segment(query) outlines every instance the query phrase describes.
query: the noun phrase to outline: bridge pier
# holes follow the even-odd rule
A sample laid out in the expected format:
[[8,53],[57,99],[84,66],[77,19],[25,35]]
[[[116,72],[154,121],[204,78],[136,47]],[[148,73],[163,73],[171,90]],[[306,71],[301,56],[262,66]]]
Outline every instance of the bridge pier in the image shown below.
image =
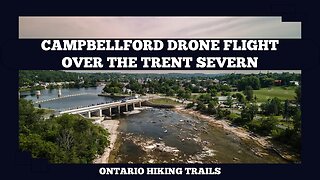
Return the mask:
[[121,106],[118,106],[118,114],[121,114]]
[[134,107],[142,107],[142,101],[146,101],[144,100],[136,99],[138,100],[128,100],[124,102],[115,102],[103,104],[94,105],[92,106],[84,107],[68,110],[59,113],[62,114],[66,113],[73,114],[81,114],[90,118],[98,116],[98,117],[102,117],[105,115],[106,115],[111,117],[113,113],[120,114],[123,112],[127,112],[132,111],[136,108]]
[[102,117],[103,116],[102,111],[102,109],[99,109],[99,117]]

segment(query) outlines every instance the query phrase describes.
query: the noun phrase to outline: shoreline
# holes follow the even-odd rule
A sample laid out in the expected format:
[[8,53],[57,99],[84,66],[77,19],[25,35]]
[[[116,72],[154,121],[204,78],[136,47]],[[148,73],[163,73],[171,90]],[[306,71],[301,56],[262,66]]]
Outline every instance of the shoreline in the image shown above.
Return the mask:
[[[262,148],[266,150],[271,150],[280,156],[280,157],[285,160],[289,162],[287,163],[301,162],[299,158],[294,154],[282,147],[279,147],[270,141],[270,136],[264,137],[255,134],[247,130],[242,127],[237,126],[233,126],[229,120],[218,120],[213,117],[206,115],[200,113],[200,112],[188,109],[184,109],[184,106],[177,106],[174,108],[170,110],[172,110],[182,114],[190,115],[200,120],[207,121],[209,125],[221,128],[226,131],[232,133],[236,136],[243,140],[250,140],[252,141]],[[105,120],[98,123],[100,125],[105,129],[107,129],[109,133],[109,139],[110,143],[108,147],[105,148],[105,152],[100,156],[96,158],[93,162],[94,164],[109,163],[109,159],[116,147],[115,146],[118,139],[119,132],[118,129],[120,120]]]
[[132,97],[130,95],[126,94],[116,94],[112,95],[111,93],[102,93],[98,94],[98,96],[105,97],[117,98],[121,98]]
[[238,137],[243,140],[251,140],[261,147],[267,150],[271,150],[273,151],[280,156],[280,157],[289,162],[300,162],[299,158],[294,154],[287,151],[288,150],[283,150],[283,147],[276,147],[276,145],[269,141],[270,137],[270,136],[263,137],[248,131],[242,127],[237,126],[233,126],[229,120],[218,120],[213,117],[206,115],[200,113],[200,112],[188,109],[184,109],[184,107],[182,106],[176,106],[173,110],[179,113],[183,114],[187,114],[202,120],[209,122],[209,125],[221,128],[226,131],[232,133]]
[[175,110],[178,112],[185,114],[191,115],[198,118],[209,122],[211,126],[212,125],[222,128],[225,130],[233,133],[238,137],[242,139],[249,139],[256,140],[259,144],[261,146],[265,148],[267,148],[271,147],[271,146],[270,142],[266,141],[267,138],[257,137],[252,136],[250,132],[249,132],[243,128],[242,127],[232,126],[231,123],[226,120],[218,120],[213,117],[211,117],[207,115],[201,114],[200,112],[188,109],[184,109],[180,107],[176,107]]
[[104,128],[104,129],[108,130],[109,134],[109,146],[105,148],[105,150],[103,154],[99,156],[95,159],[93,161],[94,164],[98,164],[107,163],[109,162],[109,159],[110,155],[114,148],[115,144],[116,141],[119,133],[118,130],[119,125],[120,121],[118,120],[105,120],[98,123],[98,124]]

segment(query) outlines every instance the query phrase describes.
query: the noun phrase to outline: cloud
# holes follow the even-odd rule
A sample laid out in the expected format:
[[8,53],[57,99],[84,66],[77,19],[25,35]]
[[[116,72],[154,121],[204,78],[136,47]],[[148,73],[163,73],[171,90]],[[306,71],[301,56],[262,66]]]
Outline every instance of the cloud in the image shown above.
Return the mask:
[[193,17],[82,17],[53,17],[40,17],[36,16],[32,17],[22,16],[19,19],[19,38],[213,38],[279,38],[301,38],[301,22],[281,22],[281,17]]
[[233,74],[231,73],[240,74],[249,74],[268,73],[281,73],[286,72],[290,73],[301,74],[301,70],[157,70],[146,69],[142,70],[63,70],[69,72],[89,73],[120,73],[139,74],[166,74],[171,73],[190,74],[194,74],[198,73],[205,74]]

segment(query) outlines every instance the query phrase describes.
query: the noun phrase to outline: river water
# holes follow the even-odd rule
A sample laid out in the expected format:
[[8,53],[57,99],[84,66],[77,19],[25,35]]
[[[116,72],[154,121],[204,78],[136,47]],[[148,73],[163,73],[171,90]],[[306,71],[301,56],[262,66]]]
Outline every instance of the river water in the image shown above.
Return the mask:
[[[172,110],[164,109],[153,108],[142,110],[141,113],[121,117],[120,121],[118,142],[117,143],[119,147],[113,152],[115,158],[114,163],[286,163],[280,157],[272,152],[268,152],[253,142],[242,140],[231,133],[227,133],[220,128],[211,126],[205,121],[189,115],[178,113]],[[60,99],[41,103],[41,107],[53,109],[59,111],[74,107],[85,106],[115,100],[108,97],[101,97],[96,95],[101,92],[103,87],[97,87],[95,88],[79,88],[62,89],[62,96],[83,93],[90,93],[90,94]],[[58,90],[54,89],[52,90],[41,90],[41,95],[39,99],[31,92],[24,92],[20,94],[25,98],[33,101],[57,98]]]
[[[65,98],[62,98],[57,100],[45,102],[40,103],[40,104],[42,108],[46,108],[53,109],[57,111],[62,111],[70,108],[74,108],[84,106],[101,103],[114,100],[113,98],[107,97],[102,97],[97,95],[102,92],[103,86],[97,86],[99,87],[81,88],[65,88],[61,89],[61,92],[62,96],[87,93],[87,94],[83,95]],[[40,91],[42,93],[41,94],[38,99],[37,96],[33,93],[35,92],[23,92],[22,91],[21,96],[28,100],[37,101],[50,99],[58,97],[58,89],[44,89]]]
[[152,108],[141,112],[140,114],[132,115],[125,118],[121,119],[119,128],[120,132],[120,147],[115,155],[115,162],[118,163],[203,163],[286,163],[279,156],[271,152],[265,150],[252,141],[246,141],[242,140],[231,133],[227,133],[220,128],[211,126],[207,122],[192,116],[175,112],[171,110]]

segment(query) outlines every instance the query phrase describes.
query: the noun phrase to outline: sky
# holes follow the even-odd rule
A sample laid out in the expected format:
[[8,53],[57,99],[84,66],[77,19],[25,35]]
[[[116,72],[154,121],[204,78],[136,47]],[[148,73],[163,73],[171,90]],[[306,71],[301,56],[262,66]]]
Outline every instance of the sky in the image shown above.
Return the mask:
[[279,39],[283,38],[294,39],[301,39],[301,22],[282,22],[281,16],[268,16],[250,17],[252,16],[234,17],[229,16],[227,17],[220,16],[210,17],[151,17],[118,17],[114,16],[110,17],[90,16],[91,17],[81,16],[80,17],[74,16],[48,16],[19,16],[19,38],[58,38],[146,38],[250,38],[255,39],[264,38],[272,38]]
[[[256,17],[250,16],[234,17],[230,16],[196,17],[189,16],[171,17],[154,17],[143,16],[135,17],[123,16],[119,17],[115,16],[104,17],[100,16],[64,16],[19,16],[19,39],[35,38],[44,39],[49,38],[53,39],[74,38],[88,38],[92,39],[97,38],[117,38],[121,39],[136,38],[186,38],[202,38],[219,39],[227,38],[242,39],[246,38],[257,39],[301,39],[301,22],[282,22],[281,16],[260,16]],[[117,70],[83,71],[86,72],[111,72],[134,73],[203,73],[208,74],[231,73],[251,73],[268,72],[268,70],[261,71],[259,70],[176,70],[145,70]],[[289,70],[289,72],[301,73],[301,70]],[[269,71],[270,72],[283,72],[283,70]]]
[[233,73],[240,74],[248,74],[267,73],[269,72],[274,73],[278,73],[287,72],[301,74],[301,70],[155,70],[151,70],[145,69],[147,70],[64,70],[68,72],[95,73],[120,73],[139,74],[163,74],[174,73],[193,74],[197,73],[208,74],[229,74]]

